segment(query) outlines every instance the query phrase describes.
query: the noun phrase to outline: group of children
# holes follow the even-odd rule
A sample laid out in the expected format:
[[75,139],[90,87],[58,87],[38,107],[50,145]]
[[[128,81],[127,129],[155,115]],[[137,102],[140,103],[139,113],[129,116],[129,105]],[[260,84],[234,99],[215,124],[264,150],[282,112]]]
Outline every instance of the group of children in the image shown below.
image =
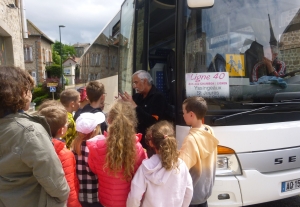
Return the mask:
[[[173,125],[166,121],[160,121],[151,126],[146,133],[146,141],[155,153],[148,159],[147,154],[140,143],[141,134],[136,134],[137,119],[136,111],[130,103],[118,100],[113,104],[106,117],[102,112],[105,99],[104,85],[97,81],[90,81],[81,94],[73,89],[67,89],[61,93],[60,102],[54,100],[45,102],[40,105],[38,112],[40,116],[34,116],[24,113],[28,109],[32,99],[33,79],[26,71],[12,67],[0,67],[0,198],[0,206],[14,207],[19,206],[75,207],[96,206],[116,207],[121,206],[159,206],[207,206],[206,200],[210,196],[215,176],[217,149],[218,142],[209,126],[202,124],[202,119],[205,115],[207,108],[205,100],[200,97],[191,97],[186,99],[182,106],[184,119],[191,128],[183,143],[181,148],[178,152]],[[87,104],[81,104],[84,100]]]
[[62,165],[70,190],[67,207],[111,207],[126,206],[130,207],[149,206],[157,207],[174,206],[207,206],[206,200],[210,196],[215,176],[217,149],[218,140],[214,136],[212,129],[208,125],[201,124],[207,110],[206,101],[200,97],[191,97],[186,99],[183,104],[183,116],[186,124],[191,126],[190,132],[184,141],[180,151],[178,151],[173,125],[166,121],[160,121],[150,127],[146,133],[146,140],[148,144],[156,153],[147,160],[147,153],[140,143],[141,134],[136,134],[137,119],[135,109],[128,103],[118,99],[110,109],[106,118],[102,111],[104,106],[105,94],[104,85],[97,81],[91,81],[80,93],[74,89],[66,89],[61,93],[60,101],[45,101],[39,108],[38,113],[46,118],[51,130],[53,145]]

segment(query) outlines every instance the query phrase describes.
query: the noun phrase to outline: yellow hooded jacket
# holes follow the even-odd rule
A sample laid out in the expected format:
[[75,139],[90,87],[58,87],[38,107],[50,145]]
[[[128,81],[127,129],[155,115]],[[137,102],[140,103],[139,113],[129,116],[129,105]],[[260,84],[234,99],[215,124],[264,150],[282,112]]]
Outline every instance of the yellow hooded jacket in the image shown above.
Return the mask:
[[215,178],[216,165],[217,153],[217,146],[219,142],[215,137],[212,128],[206,125],[203,125],[203,128],[191,128],[188,135],[184,138],[183,144],[180,150],[180,157],[186,164],[190,172],[193,182],[194,191],[192,200],[190,205],[197,204],[201,204],[205,202],[211,194]]

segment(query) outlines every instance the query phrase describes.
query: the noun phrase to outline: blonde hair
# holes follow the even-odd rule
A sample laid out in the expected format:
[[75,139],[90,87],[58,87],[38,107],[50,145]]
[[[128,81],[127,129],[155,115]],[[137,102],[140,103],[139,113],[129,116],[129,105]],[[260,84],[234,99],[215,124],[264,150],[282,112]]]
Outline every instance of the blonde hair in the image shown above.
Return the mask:
[[80,100],[80,94],[77,90],[73,89],[67,89],[63,91],[62,91],[60,95],[60,102],[61,102],[63,106],[68,107],[69,105],[72,101],[76,102],[79,98]]
[[89,139],[94,137],[100,133],[101,132],[100,125],[97,125],[97,126],[94,131],[90,132],[89,134],[85,134],[77,131],[75,138],[72,143],[71,146],[71,148],[77,155],[81,155],[81,146],[83,141],[89,140]]
[[43,109],[51,106],[60,107],[64,108],[65,109],[64,107],[59,101],[55,100],[44,100],[40,106],[38,108],[38,112],[39,112]]
[[177,168],[179,169],[179,165],[178,160],[179,156],[179,152],[177,149],[177,143],[175,137],[174,129],[172,124],[170,122],[166,121],[161,121],[153,125],[147,130],[146,139],[149,141],[151,141],[155,148],[159,153],[161,159],[162,165],[166,170],[169,170]]
[[44,107],[38,111],[39,115],[41,115],[45,117],[47,122],[50,127],[52,137],[55,137],[57,134],[58,130],[64,126],[67,122],[67,120],[68,118],[66,109],[61,105],[56,105],[52,106],[50,105],[46,107]]
[[124,102],[120,100],[113,105],[108,114],[108,118],[109,122],[111,122],[108,128],[108,136],[106,140],[107,146],[106,162],[103,168],[108,168],[109,171],[115,174],[123,170],[123,176],[126,181],[130,181],[133,177],[134,169],[136,158],[136,139],[135,135],[136,133],[137,119],[135,110],[130,103]]

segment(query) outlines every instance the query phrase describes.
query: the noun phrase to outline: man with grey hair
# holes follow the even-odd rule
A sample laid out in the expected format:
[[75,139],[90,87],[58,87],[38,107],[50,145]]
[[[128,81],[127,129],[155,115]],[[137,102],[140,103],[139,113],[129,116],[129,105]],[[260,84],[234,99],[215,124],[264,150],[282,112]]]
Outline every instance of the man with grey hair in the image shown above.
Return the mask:
[[155,123],[159,120],[165,119],[165,113],[167,109],[167,103],[166,99],[162,93],[153,85],[153,80],[150,74],[146,71],[142,70],[137,70],[132,76],[132,85],[136,93],[132,97],[126,92],[123,94],[119,94],[124,101],[130,102],[135,109],[137,114],[138,122],[137,132],[143,134],[141,142],[142,146],[147,149],[148,147],[145,142],[145,135],[146,129]]

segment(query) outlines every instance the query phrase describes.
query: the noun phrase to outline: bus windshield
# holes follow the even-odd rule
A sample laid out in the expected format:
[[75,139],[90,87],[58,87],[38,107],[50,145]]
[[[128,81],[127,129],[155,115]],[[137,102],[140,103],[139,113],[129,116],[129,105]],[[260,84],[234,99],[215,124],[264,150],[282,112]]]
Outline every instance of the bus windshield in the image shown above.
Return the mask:
[[210,110],[248,110],[261,107],[261,104],[270,105],[274,103],[300,101],[300,2],[292,0],[253,0],[249,1],[233,0],[216,0],[213,8],[197,9],[186,9],[187,21],[186,26],[185,49],[186,95],[191,96],[195,95],[205,97],[208,102]]

